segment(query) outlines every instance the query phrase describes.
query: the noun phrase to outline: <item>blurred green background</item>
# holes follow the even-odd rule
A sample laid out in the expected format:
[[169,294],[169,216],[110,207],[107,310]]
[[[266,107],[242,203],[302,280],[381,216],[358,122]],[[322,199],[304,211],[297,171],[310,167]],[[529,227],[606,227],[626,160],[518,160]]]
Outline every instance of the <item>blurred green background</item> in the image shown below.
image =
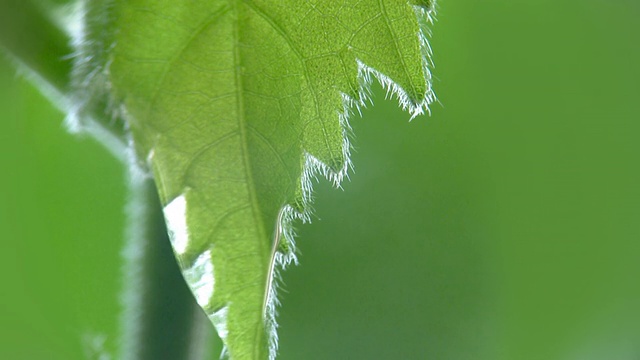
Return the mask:
[[[640,190],[640,2],[632,0],[535,1],[507,0],[461,1],[441,0],[432,42],[436,64],[434,85],[441,103],[433,105],[433,115],[412,120],[377,88],[376,106],[365,111],[363,118],[353,119],[355,170],[341,192],[322,180],[317,186],[314,223],[299,227],[300,265],[285,272],[280,317],[280,360],[312,359],[640,360]],[[5,57],[0,62],[0,257],[0,359],[86,359],[92,348],[114,349],[116,342],[126,190],[123,167],[95,141],[66,133],[62,115],[21,77]]]

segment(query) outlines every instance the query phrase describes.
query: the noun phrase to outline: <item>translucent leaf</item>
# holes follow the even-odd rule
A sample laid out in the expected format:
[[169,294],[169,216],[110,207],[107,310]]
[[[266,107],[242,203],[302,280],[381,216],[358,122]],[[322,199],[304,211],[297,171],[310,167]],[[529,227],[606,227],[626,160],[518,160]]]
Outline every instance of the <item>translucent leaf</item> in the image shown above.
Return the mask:
[[290,222],[296,218],[307,219],[312,177],[319,173],[338,184],[349,168],[348,116],[367,101],[367,83],[375,75],[413,116],[423,113],[433,99],[427,67],[429,50],[425,37],[425,24],[430,21],[432,2],[399,0],[325,1],[279,0],[232,1],[118,0],[104,6],[103,42],[108,51],[104,66],[105,82],[113,95],[112,104],[126,120],[137,156],[155,177],[176,256],[195,297],[213,323],[227,348],[227,355],[234,360],[274,358],[277,344],[275,317],[276,302],[274,280],[276,270],[296,260]]

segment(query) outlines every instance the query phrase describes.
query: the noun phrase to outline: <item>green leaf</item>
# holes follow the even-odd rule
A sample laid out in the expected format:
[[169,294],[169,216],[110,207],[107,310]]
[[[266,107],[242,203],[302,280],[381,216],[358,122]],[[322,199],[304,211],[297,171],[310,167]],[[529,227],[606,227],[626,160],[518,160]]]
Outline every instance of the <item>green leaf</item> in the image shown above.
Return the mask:
[[275,315],[275,271],[296,260],[291,223],[296,218],[307,220],[312,178],[319,173],[339,184],[349,167],[348,116],[367,102],[367,85],[375,75],[413,116],[423,113],[433,98],[427,69],[429,50],[424,34],[432,7],[431,1],[382,0],[308,1],[233,1],[117,0],[107,5],[109,54],[106,59],[107,83],[113,95],[113,101],[128,123],[138,160],[150,169],[156,180],[175,253],[187,282],[226,345],[229,357],[235,360],[274,358],[277,345]]

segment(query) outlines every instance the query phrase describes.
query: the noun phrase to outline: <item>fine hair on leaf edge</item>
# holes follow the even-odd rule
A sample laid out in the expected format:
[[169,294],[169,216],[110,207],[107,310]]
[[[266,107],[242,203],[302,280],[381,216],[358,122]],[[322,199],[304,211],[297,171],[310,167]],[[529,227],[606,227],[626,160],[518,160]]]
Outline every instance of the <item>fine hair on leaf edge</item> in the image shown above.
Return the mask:
[[[426,113],[430,113],[429,105],[436,101],[436,97],[432,87],[432,77],[430,69],[434,67],[432,59],[432,52],[428,39],[431,35],[429,27],[435,21],[435,2],[432,2],[430,10],[420,6],[414,6],[414,10],[419,23],[419,37],[422,54],[422,62],[427,88],[424,99],[417,102],[412,101],[406,92],[385,75],[358,60],[358,91],[359,99],[354,99],[343,93],[343,111],[338,113],[343,137],[342,151],[345,161],[339,171],[335,171],[311,154],[306,153],[301,179],[302,195],[302,211],[297,210],[290,204],[283,206],[278,217],[276,227],[277,232],[272,257],[270,280],[266,300],[264,316],[269,337],[269,360],[275,360],[278,348],[277,321],[277,309],[280,305],[277,295],[278,289],[282,284],[281,271],[285,270],[290,264],[299,264],[296,255],[294,220],[300,220],[303,224],[311,221],[313,194],[313,181],[318,181],[318,174],[327,179],[336,187],[340,187],[343,179],[348,176],[348,171],[353,168],[350,158],[352,130],[348,119],[356,112],[361,116],[361,109],[372,103],[370,86],[374,77],[386,91],[386,98],[395,97],[403,110],[411,113],[411,119]],[[283,252],[277,244],[284,240],[288,244],[287,248]],[[277,240],[281,236],[283,240]]]

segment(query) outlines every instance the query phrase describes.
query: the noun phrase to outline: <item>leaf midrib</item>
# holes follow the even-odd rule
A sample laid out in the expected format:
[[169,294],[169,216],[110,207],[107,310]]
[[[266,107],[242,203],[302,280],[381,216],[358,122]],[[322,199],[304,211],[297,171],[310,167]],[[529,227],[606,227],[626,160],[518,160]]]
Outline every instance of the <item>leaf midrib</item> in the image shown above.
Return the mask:
[[[258,226],[259,235],[261,239],[268,239],[263,221],[259,215],[260,210],[257,198],[255,185],[253,179],[253,173],[251,163],[249,159],[249,152],[247,140],[247,133],[244,106],[242,71],[240,48],[240,14],[238,1],[234,1],[234,5],[235,21],[233,21],[233,62],[235,69],[235,85],[237,96],[236,104],[237,108],[238,124],[240,132],[240,139],[242,151],[243,168],[247,179],[247,184],[253,217]],[[260,340],[264,335],[264,313],[266,306],[263,302],[261,312],[262,316],[263,326],[257,327],[255,337]],[[254,341],[253,358],[258,359],[261,352],[262,341]],[[259,241],[263,256],[262,263],[265,264],[268,260],[264,255],[270,251],[263,241]],[[263,290],[268,293],[268,287]],[[267,274],[267,280],[270,274]]]

